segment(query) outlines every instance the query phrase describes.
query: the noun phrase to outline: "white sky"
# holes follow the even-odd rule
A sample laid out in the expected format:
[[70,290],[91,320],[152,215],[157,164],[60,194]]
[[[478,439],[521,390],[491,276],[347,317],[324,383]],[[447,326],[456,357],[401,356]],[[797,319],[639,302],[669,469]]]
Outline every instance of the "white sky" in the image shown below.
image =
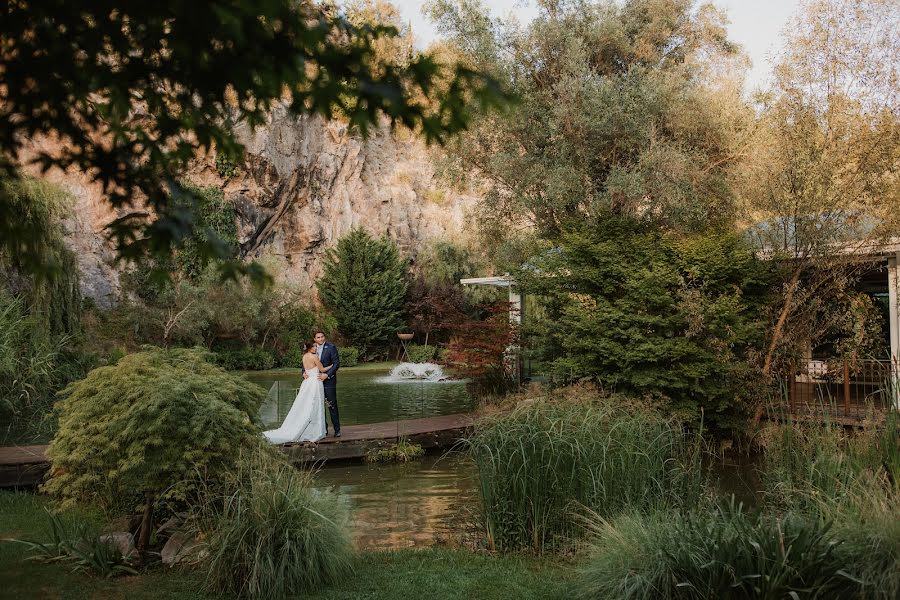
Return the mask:
[[[729,30],[730,39],[742,45],[752,61],[752,66],[747,78],[748,91],[764,86],[768,81],[771,74],[771,60],[781,47],[782,32],[788,20],[798,8],[800,0],[712,0],[715,5],[725,10],[730,21]],[[412,27],[418,45],[423,48],[429,45],[436,37],[435,29],[420,10],[425,0],[392,0]],[[495,16],[504,16],[514,12],[520,22],[528,22],[538,13],[534,0],[482,0]]]

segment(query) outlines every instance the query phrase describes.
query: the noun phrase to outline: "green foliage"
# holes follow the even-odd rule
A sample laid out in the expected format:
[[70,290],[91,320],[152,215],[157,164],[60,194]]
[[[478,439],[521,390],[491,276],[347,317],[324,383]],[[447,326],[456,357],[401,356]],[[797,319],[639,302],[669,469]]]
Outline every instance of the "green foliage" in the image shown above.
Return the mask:
[[871,423],[861,431],[849,434],[840,426],[789,423],[769,426],[761,436],[765,454],[763,481],[767,506],[776,511],[792,510],[834,525],[835,530],[846,543],[849,554],[847,569],[865,582],[865,597],[886,600],[900,595],[900,525],[895,515],[900,498],[900,416],[892,410],[881,427]]
[[221,349],[215,352],[215,360],[216,364],[229,371],[236,370],[265,370],[273,368],[276,362],[275,356],[271,350],[265,348],[249,346],[245,346],[238,349]]
[[87,572],[109,578],[126,575],[136,575],[137,571],[132,567],[130,558],[123,556],[117,545],[110,539],[104,538],[83,523],[76,526],[72,532],[59,516],[47,510],[46,514],[49,523],[48,532],[48,541],[12,540],[25,545],[31,553],[30,559],[42,562],[63,562],[71,564],[73,571]]
[[239,171],[238,167],[232,159],[225,154],[217,154],[215,160],[215,167],[217,172],[222,179],[228,179],[234,176]]
[[[143,196],[155,218],[128,217],[114,221],[110,230],[120,258],[138,259],[147,255],[166,256],[194,228],[194,214],[176,201],[187,192],[175,181],[198,151],[215,152],[237,161],[244,151],[232,127],[237,122],[259,127],[274,106],[284,103],[293,114],[332,116],[339,110],[363,134],[384,116],[393,124],[420,130],[429,141],[444,141],[448,135],[467,126],[473,105],[491,105],[504,97],[494,81],[460,64],[441,65],[432,57],[419,55],[400,65],[378,60],[376,43],[397,36],[396,28],[352,25],[331,5],[283,0],[273,2],[187,5],[173,0],[116,7],[92,2],[53,0],[36,5],[14,4],[5,12],[2,49],[6,95],[0,114],[0,168],[5,176],[28,138],[51,136],[59,140],[55,153],[41,152],[35,160],[43,167],[76,168],[102,185],[113,208],[122,208]],[[0,241],[9,248],[27,241],[28,232],[5,219],[0,224]],[[220,243],[204,245],[205,255],[227,258]],[[9,214],[9,195],[0,192],[0,214]],[[41,264],[41,253],[22,255],[33,268]],[[232,271],[251,271],[246,264],[233,261],[224,265]],[[34,85],[33,81],[66,83]],[[84,59],[104,55],[103,61]]]
[[638,396],[650,396],[665,403],[671,413],[697,427],[703,417],[711,428],[725,431],[742,425],[746,396],[757,381],[750,358],[762,345],[765,325],[760,314],[768,293],[769,267],[761,262],[733,235],[712,233],[682,237],[662,234],[654,228],[630,220],[610,217],[596,224],[572,224],[559,236],[556,246],[531,259],[517,276],[524,292],[536,295],[546,316],[540,320],[532,320],[531,336],[535,341],[535,354],[546,364],[554,380],[565,382],[590,378],[606,388]]
[[266,396],[260,387],[208,363],[203,351],[179,349],[169,350],[150,349],[121,358],[116,365],[92,370],[86,378],[67,387],[59,404],[59,430],[48,450],[52,475],[44,489],[64,505],[80,502],[96,505],[114,512],[128,512],[157,498],[179,502],[189,499],[196,493],[196,485],[187,477],[195,471],[214,478],[233,468],[241,450],[261,444],[257,422],[258,408]]
[[201,525],[206,536],[209,555],[207,585],[217,595],[232,594],[242,598],[282,598],[312,591],[337,581],[351,569],[352,549],[344,527],[346,519],[339,503],[326,492],[312,489],[311,474],[261,453],[242,464],[240,472],[226,484],[223,498],[207,502],[200,514]]
[[351,367],[356,366],[359,362],[360,352],[358,348],[351,346],[344,346],[339,349],[340,362],[342,367]]
[[[80,328],[81,298],[79,287],[79,271],[76,259],[65,243],[62,221],[69,213],[71,200],[64,189],[39,179],[22,178],[17,174],[12,177],[0,176],[0,195],[8,204],[8,211],[3,211],[5,224],[23,231],[22,239],[11,239],[0,241],[0,271],[4,276],[3,287],[26,298],[29,312],[35,317],[44,321],[47,333],[54,336],[76,334]],[[32,274],[27,267],[34,260],[42,266]]]
[[179,272],[191,279],[195,279],[203,273],[207,260],[204,249],[214,244],[219,245],[216,255],[222,258],[230,259],[236,257],[238,248],[236,215],[233,205],[226,201],[222,190],[214,187],[197,187],[186,183],[185,188],[187,199],[192,202],[190,209],[194,218],[194,222],[191,234],[182,241],[175,252],[174,259],[175,265]]
[[396,443],[385,447],[373,449],[366,453],[365,460],[369,463],[406,463],[420,458],[424,456],[425,452],[422,446],[418,444],[411,443],[404,439],[402,439]]
[[635,1],[541,2],[536,18],[524,27],[516,22],[490,19],[483,4],[470,1],[432,0],[428,7],[440,31],[474,64],[495,74],[521,99],[513,112],[485,116],[451,148],[464,172],[475,166],[489,186],[478,219],[492,248],[534,224],[541,234],[553,234],[569,219],[612,212],[682,229],[704,227],[707,223],[726,221],[733,213],[734,196],[727,177],[740,155],[734,147],[753,115],[741,98],[739,79],[724,81],[718,74],[723,69],[739,73],[738,47],[727,39],[725,16],[707,4],[698,8],[692,0],[657,2]]
[[397,247],[388,239],[375,239],[362,229],[355,229],[339,240],[335,249],[329,250],[323,263],[323,274],[317,283],[322,302],[335,317],[340,332],[345,339],[358,348],[365,357],[371,355],[382,345],[393,340],[396,333],[403,325],[403,312],[407,283],[406,263],[400,257]]
[[646,409],[627,406],[621,398],[599,398],[596,393],[571,390],[554,394],[555,399],[530,398],[507,413],[480,421],[468,442],[478,473],[485,531],[489,548],[505,551],[527,549],[537,552],[565,547],[581,533],[576,515],[585,507],[605,517],[630,509],[639,510],[662,506],[693,505],[698,500],[702,487],[696,449],[691,447],[679,424],[669,421]]
[[[312,341],[314,330],[320,328],[329,336],[336,331],[337,326],[333,317],[321,311],[317,312],[306,307],[297,300],[288,297],[281,305],[277,319],[277,324],[273,324],[272,328],[279,354],[278,366],[298,368],[301,363],[304,345],[306,341]],[[343,366],[344,352],[341,348],[341,360]]]
[[586,599],[614,598],[628,600],[732,598],[774,599],[807,597],[818,598],[863,598],[863,582],[853,574],[862,557],[853,557],[828,524],[790,513],[781,517],[748,514],[739,507],[732,506],[685,513],[626,514],[610,522],[596,516],[590,520],[595,535],[591,545],[591,557],[582,569],[579,597]]
[[433,362],[436,356],[438,348],[434,345],[428,345],[408,344],[407,349],[410,362],[417,363],[422,363]]
[[0,418],[4,431],[0,432],[0,439],[15,443],[43,441],[52,435],[55,425],[51,412],[55,393],[70,382],[83,377],[92,364],[92,357],[81,352],[71,337],[64,335],[55,336],[49,333],[46,314],[28,310],[21,296],[12,296],[0,285]]

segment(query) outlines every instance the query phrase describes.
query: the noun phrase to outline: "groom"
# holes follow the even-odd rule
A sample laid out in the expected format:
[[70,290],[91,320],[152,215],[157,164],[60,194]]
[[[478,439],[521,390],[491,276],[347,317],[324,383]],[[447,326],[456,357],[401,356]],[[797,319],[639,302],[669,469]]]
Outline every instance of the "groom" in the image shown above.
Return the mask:
[[[317,346],[316,350],[322,365],[332,365],[328,371],[319,375],[319,379],[323,382],[325,401],[328,408],[334,432],[334,437],[341,437],[336,390],[336,374],[340,365],[338,350],[334,345],[327,342],[324,332],[317,329],[314,333],[314,340]],[[326,436],[327,434],[327,420],[326,422]]]

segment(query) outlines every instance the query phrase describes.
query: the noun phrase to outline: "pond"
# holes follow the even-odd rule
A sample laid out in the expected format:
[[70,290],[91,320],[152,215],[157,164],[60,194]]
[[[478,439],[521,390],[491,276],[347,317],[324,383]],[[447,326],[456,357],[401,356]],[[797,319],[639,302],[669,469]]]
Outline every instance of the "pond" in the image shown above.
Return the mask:
[[443,544],[458,544],[473,526],[473,515],[478,503],[475,469],[471,462],[457,453],[451,453],[441,456],[428,455],[421,460],[406,464],[372,465],[361,463],[348,463],[326,466],[315,475],[316,486],[336,493],[339,500],[349,511],[351,535],[356,548],[372,550],[395,549]]
[[[477,472],[473,462],[458,451],[442,455],[428,455],[421,460],[406,464],[372,465],[361,463],[332,463],[320,469],[315,477],[316,487],[334,492],[350,514],[350,533],[356,548],[368,550],[400,549],[438,544],[453,545],[478,542],[483,534],[476,526],[479,504]],[[734,495],[735,501],[751,508],[759,503],[758,490],[760,486],[756,473],[759,465],[752,457],[741,457],[736,461],[715,459],[706,464],[712,487],[725,496]]]
[[[476,403],[463,381],[428,382],[419,380],[399,382],[390,378],[388,368],[380,370],[345,368],[339,372],[337,390],[341,425],[366,424],[397,420],[446,415],[468,412],[474,409]],[[279,426],[287,415],[302,380],[302,371],[243,373],[245,377],[269,390],[269,397],[261,410],[261,418],[265,427],[272,428]]]

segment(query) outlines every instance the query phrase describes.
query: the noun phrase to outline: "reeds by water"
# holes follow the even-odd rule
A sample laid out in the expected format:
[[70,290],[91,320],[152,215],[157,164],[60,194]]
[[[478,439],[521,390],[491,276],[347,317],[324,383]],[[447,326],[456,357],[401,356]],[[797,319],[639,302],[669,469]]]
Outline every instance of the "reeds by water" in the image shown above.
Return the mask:
[[489,548],[499,550],[531,550],[536,552],[568,546],[583,532],[576,516],[585,508],[604,516],[614,515],[624,510],[689,505],[696,501],[703,489],[698,447],[683,431],[679,423],[661,417],[651,410],[635,407],[618,398],[600,398],[595,394],[563,400],[538,399],[482,422],[468,441],[470,452],[478,468],[485,532]]

